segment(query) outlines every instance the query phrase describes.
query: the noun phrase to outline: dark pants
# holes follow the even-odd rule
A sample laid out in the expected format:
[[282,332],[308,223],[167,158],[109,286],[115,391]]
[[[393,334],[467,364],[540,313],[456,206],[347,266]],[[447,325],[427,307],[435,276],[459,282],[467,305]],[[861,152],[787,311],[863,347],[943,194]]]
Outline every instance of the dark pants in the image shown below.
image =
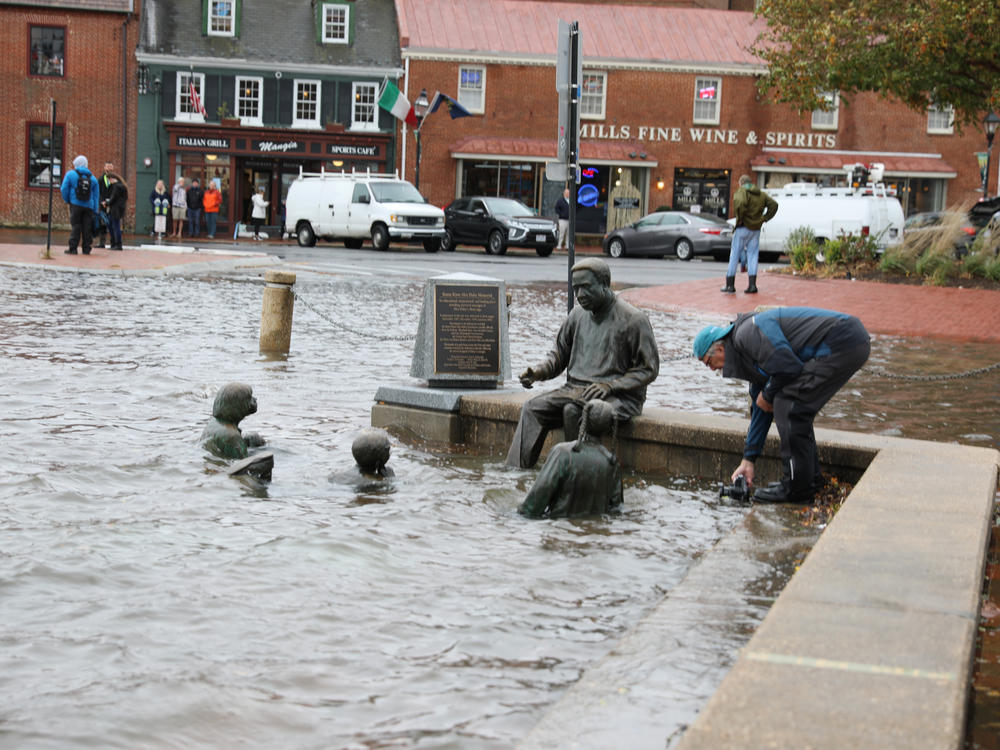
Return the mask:
[[84,254],[90,254],[92,247],[92,237],[94,216],[91,208],[70,204],[71,231],[69,239],[69,250],[76,251],[82,239],[82,249]]
[[[523,404],[519,421],[505,463],[512,467],[531,468],[536,464],[548,433],[552,429],[562,427],[567,441],[577,439],[584,401],[580,400],[586,385],[568,385],[534,397]],[[619,422],[625,421],[641,413],[642,403],[632,399],[609,396],[605,401],[614,407],[615,417]]]
[[114,248],[122,248],[121,218],[113,216],[109,216],[110,246]]
[[210,237],[214,237],[217,227],[218,212],[213,212],[205,211],[205,219],[207,234]]
[[783,480],[788,482],[791,497],[806,500],[810,499],[820,478],[820,467],[813,426],[816,414],[868,359],[870,352],[869,334],[855,317],[836,324],[823,342],[831,349],[830,355],[808,360],[799,376],[780,391],[774,401],[774,420],[780,436]]
[[188,206],[187,210],[188,232],[191,237],[197,236],[200,230],[200,225],[201,209],[193,209]]
[[265,218],[259,217],[252,217],[252,223],[254,236],[255,238],[259,235],[260,229],[262,226]]

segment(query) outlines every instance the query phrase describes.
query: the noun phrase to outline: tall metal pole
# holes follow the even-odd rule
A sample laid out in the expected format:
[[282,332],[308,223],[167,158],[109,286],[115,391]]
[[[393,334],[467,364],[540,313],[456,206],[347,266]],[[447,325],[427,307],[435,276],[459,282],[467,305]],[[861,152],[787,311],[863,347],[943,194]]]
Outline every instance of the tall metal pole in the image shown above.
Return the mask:
[[578,141],[579,135],[577,127],[579,100],[579,87],[580,83],[578,75],[579,57],[579,24],[575,20],[570,27],[570,109],[568,133],[569,177],[572,184],[569,206],[568,249],[568,293],[567,312],[571,312],[574,305],[574,292],[572,282],[572,268],[575,263],[575,236],[577,181],[577,175],[579,167],[578,151],[579,147]]
[[[983,199],[988,198],[988,187],[990,174],[991,164],[992,147],[995,134],[994,132],[987,132],[987,140],[988,144],[986,169],[984,174],[982,187]],[[1000,192],[1000,187],[998,187],[998,192]]]
[[45,258],[51,257],[51,235],[54,185],[55,175],[55,170],[54,155],[55,151],[54,142],[54,132],[56,120],[56,111],[57,107],[55,99],[50,99],[50,134],[49,139],[50,143],[49,156],[49,176],[48,209],[47,234],[46,251]]
[[415,163],[415,178],[414,185],[419,192],[420,180],[421,147],[421,130],[423,121],[421,118],[415,131],[414,130],[416,142]]

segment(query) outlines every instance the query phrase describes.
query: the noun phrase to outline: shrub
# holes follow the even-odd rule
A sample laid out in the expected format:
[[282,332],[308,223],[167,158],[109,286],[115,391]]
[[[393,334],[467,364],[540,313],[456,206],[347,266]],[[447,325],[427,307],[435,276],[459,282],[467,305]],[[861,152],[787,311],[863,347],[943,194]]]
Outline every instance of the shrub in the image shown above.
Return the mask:
[[972,277],[980,277],[985,278],[987,268],[992,258],[992,256],[974,247],[973,250],[962,259],[961,266],[962,271]]
[[791,232],[787,238],[783,248],[784,253],[789,257],[792,267],[796,270],[801,270],[812,265],[817,248],[814,232],[810,227],[799,227]]
[[915,270],[915,259],[912,254],[901,247],[894,247],[886,250],[882,257],[879,267],[883,273],[892,274],[900,274],[906,276],[912,274]]
[[[933,281],[937,279],[936,283],[942,283],[941,279],[946,279],[955,269],[956,264],[952,255],[952,249],[932,246],[917,259],[915,266],[915,270],[918,275],[929,278]],[[951,272],[945,269],[950,266]]]

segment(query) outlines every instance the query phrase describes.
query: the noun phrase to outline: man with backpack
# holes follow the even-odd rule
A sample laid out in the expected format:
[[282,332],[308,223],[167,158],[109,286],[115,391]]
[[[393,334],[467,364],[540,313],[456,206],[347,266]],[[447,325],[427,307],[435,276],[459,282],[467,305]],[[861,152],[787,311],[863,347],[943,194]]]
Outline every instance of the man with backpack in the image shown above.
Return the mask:
[[69,254],[76,254],[82,239],[82,252],[86,255],[91,254],[94,216],[99,209],[99,188],[98,181],[88,169],[88,159],[80,154],[73,161],[73,169],[67,172],[61,185],[61,195],[70,208],[71,230],[68,249],[64,253]]

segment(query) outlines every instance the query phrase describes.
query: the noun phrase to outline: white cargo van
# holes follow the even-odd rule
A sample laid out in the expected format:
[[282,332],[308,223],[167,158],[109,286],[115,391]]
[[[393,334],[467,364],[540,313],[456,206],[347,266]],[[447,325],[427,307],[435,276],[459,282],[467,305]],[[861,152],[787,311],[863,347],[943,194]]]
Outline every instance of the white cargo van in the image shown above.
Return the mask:
[[342,240],[347,248],[360,248],[365,238],[370,238],[374,247],[379,250],[387,249],[391,241],[421,241],[426,252],[437,252],[445,232],[443,211],[427,202],[412,184],[399,178],[397,174],[378,174],[366,172],[328,172],[310,173],[300,171],[300,175],[290,185],[286,200],[285,232],[296,235],[299,246],[313,247],[319,237],[325,240]]
[[[774,218],[762,226],[760,238],[760,251],[774,257],[783,252],[786,240],[791,232],[800,227],[810,227],[818,241],[832,240],[842,235],[870,236],[875,239],[880,250],[902,241],[904,217],[902,207],[898,199],[888,193],[886,186],[879,181],[859,183],[856,187],[821,187],[814,183],[790,183],[781,188],[764,191],[778,202],[778,211]],[[877,165],[872,165],[871,176],[877,179],[882,175]],[[845,168],[850,173],[855,165]]]

